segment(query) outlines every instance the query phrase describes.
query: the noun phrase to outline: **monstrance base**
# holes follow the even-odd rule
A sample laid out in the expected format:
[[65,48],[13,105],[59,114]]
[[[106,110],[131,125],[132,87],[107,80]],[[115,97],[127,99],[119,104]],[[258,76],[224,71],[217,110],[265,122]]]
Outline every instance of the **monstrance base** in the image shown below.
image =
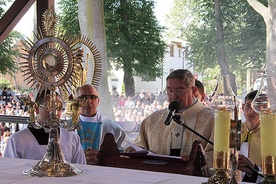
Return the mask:
[[25,170],[22,172],[24,175],[28,175],[41,177],[45,176],[50,177],[65,177],[77,175],[82,173],[82,170],[79,169],[72,165],[71,163],[59,161],[59,162],[52,161],[52,162],[41,160],[41,161],[36,164],[36,165],[29,169]]
[[262,181],[257,184],[276,184],[276,176],[266,176],[261,180]]
[[230,177],[226,170],[216,170],[216,171],[213,176],[210,177],[207,182],[203,182],[202,184],[229,184],[230,182]]

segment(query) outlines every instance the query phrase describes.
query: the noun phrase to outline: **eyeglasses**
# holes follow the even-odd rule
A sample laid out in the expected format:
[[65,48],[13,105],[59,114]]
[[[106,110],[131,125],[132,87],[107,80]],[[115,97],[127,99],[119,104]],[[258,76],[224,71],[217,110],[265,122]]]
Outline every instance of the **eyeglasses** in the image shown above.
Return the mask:
[[91,100],[95,100],[99,97],[95,95],[82,95],[78,97],[80,100],[85,100],[85,101],[89,99]]
[[174,90],[167,88],[165,92],[165,94],[169,95],[169,96],[173,95],[174,92],[177,96],[179,96],[190,90],[193,86],[192,86],[187,89],[177,88],[179,89]]
[[[51,105],[49,104],[38,104],[39,107],[44,108],[50,111],[52,107],[48,105]],[[61,102],[57,104],[56,109],[58,111],[65,110],[64,107],[63,107]]]

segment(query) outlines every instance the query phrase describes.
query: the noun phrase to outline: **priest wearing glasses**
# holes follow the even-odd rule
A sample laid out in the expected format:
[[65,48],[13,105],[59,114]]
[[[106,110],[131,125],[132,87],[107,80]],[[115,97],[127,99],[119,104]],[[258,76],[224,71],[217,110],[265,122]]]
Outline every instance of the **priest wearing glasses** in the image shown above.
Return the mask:
[[[134,142],[135,145],[154,153],[159,154],[175,156],[181,156],[183,157],[189,155],[191,151],[194,140],[200,140],[205,151],[206,155],[207,166],[205,171],[211,175],[208,169],[212,167],[213,149],[213,145],[195,134],[180,124],[179,124],[173,120],[168,122],[167,118],[171,112],[166,108],[152,113],[141,123],[139,135]],[[179,102],[179,109],[176,114],[180,116],[181,122],[186,125],[191,129],[200,134],[208,140],[213,141],[214,125],[214,112],[208,107],[202,104],[195,96],[195,92],[197,92],[197,88],[195,85],[195,77],[189,70],[183,69],[178,69],[171,72],[166,79],[166,92],[169,102]],[[126,149],[127,153],[135,150],[129,147]]]
[[125,142],[127,135],[118,123],[112,121],[103,116],[100,112],[98,112],[97,108],[100,102],[97,89],[91,84],[84,84],[76,89],[76,98],[79,98],[83,104],[79,108],[80,114],[79,119],[79,123],[82,127],[82,129],[78,131],[86,157],[88,164],[96,164],[96,157],[101,144],[102,144],[105,134],[112,133],[114,137],[115,142],[117,143],[117,147],[120,151],[124,150],[122,146]]

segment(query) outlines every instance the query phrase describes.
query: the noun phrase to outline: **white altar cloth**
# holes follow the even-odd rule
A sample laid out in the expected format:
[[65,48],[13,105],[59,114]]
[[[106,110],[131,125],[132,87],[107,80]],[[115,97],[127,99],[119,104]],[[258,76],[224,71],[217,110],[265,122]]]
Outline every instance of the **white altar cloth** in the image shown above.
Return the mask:
[[83,170],[82,174],[76,176],[64,177],[45,177],[27,176],[22,174],[22,170],[23,171],[30,168],[35,165],[39,161],[35,160],[22,159],[8,158],[2,157],[0,160],[0,183],[3,184],[27,184],[47,184],[51,183],[56,184],[158,184],[181,184],[185,183],[190,184],[201,184],[202,182],[206,182],[208,178],[166,173],[136,170],[119,168],[98,166],[91,165],[87,165],[73,164],[78,168]]

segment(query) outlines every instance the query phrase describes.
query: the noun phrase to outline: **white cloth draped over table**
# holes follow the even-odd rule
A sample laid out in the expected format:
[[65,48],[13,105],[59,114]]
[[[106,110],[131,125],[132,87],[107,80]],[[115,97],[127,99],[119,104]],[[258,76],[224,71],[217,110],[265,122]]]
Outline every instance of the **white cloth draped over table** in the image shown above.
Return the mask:
[[158,184],[181,184],[179,183],[200,184],[208,180],[208,178],[202,177],[196,177],[184,175],[166,173],[145,171],[118,168],[110,167],[106,167],[91,165],[87,165],[75,164],[73,165],[80,169],[84,172],[81,174],[76,176],[66,177],[41,177],[27,176],[22,174],[22,171],[28,169],[36,164],[37,161],[33,160],[24,159],[6,158],[4,157],[0,159],[1,166],[0,171],[1,184],[15,183],[18,184],[47,184],[51,183],[64,184],[112,184]]

